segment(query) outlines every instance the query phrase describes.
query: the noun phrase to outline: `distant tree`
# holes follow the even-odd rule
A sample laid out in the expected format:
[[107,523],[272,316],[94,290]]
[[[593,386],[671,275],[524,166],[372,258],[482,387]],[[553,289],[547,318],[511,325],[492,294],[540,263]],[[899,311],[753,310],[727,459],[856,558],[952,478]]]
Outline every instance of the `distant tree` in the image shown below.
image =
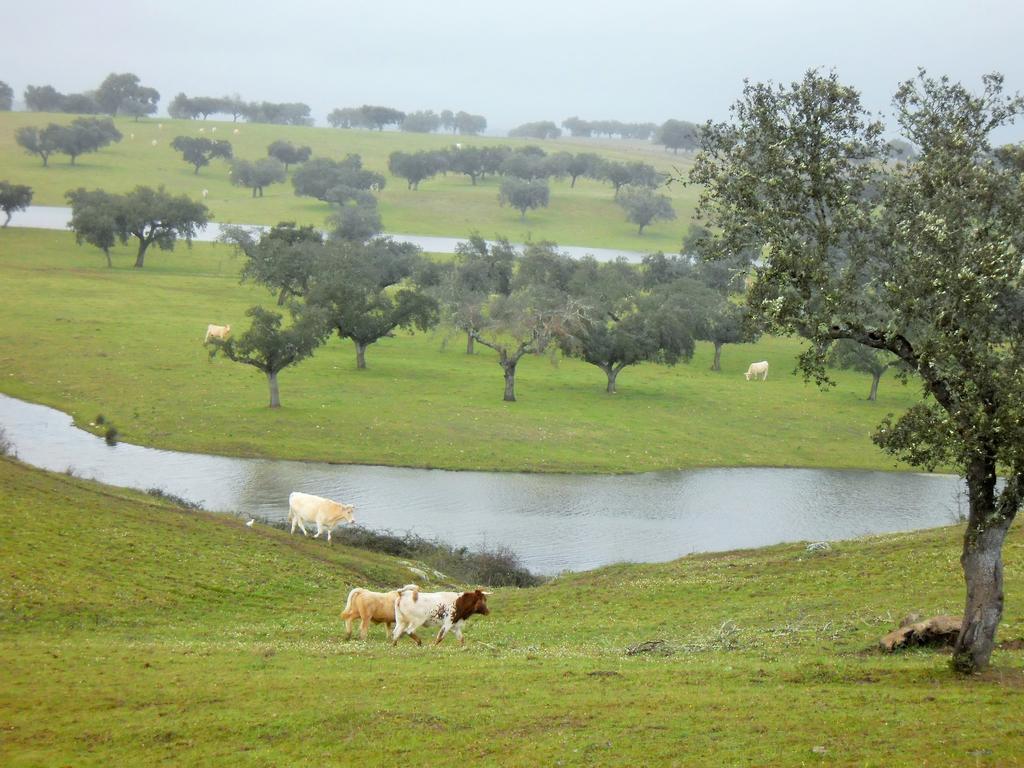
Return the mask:
[[184,161],[194,166],[194,172],[196,176],[200,168],[207,165],[215,158],[232,159],[233,155],[231,143],[225,140],[213,140],[203,137],[177,136],[171,143],[171,147],[182,153]]
[[233,94],[233,95],[221,97],[221,111],[232,116],[232,121],[236,123],[239,118],[244,116],[246,109],[246,102],[241,98],[239,94]]
[[441,127],[443,130],[448,131],[455,132],[456,128],[455,115],[451,110],[446,109],[441,111],[439,118]]
[[209,212],[205,205],[193,201],[186,195],[173,196],[160,187],[155,190],[148,187],[140,186],[125,195],[111,196],[114,200],[118,225],[118,236],[122,243],[126,243],[130,237],[135,237],[139,242],[135,268],[143,268],[145,254],[150,245],[155,245],[162,250],[173,250],[177,239],[184,239],[190,247],[192,240],[209,221]]
[[225,340],[212,338],[210,354],[211,359],[219,353],[231,360],[254,367],[266,374],[269,390],[269,408],[280,408],[278,373],[312,355],[316,348],[323,343],[329,330],[321,315],[307,310],[297,315],[291,327],[282,329],[283,315],[255,306],[249,309],[246,314],[253,319],[250,328],[236,338],[232,337]]
[[[78,155],[94,152],[114,142],[120,141],[123,137],[110,118],[75,118],[68,126],[57,126],[53,134],[53,139],[57,146],[57,151],[68,155],[73,166]],[[51,124],[48,129],[55,127]]]
[[112,116],[126,111],[125,107],[130,106],[126,113],[138,116],[141,108],[144,114],[155,112],[159,98],[159,94],[156,90],[141,85],[138,76],[132,73],[126,73],[118,74],[112,73],[101,83],[95,94],[96,100],[102,111]]
[[363,105],[359,109],[362,119],[362,124],[380,131],[387,125],[400,125],[405,118],[405,113],[399,110],[383,106]]
[[400,328],[427,330],[438,322],[438,306],[436,300],[411,281],[422,258],[418,247],[405,243],[399,243],[388,238],[376,238],[365,243],[338,240],[333,243],[329,255],[321,264],[307,298],[307,304],[321,309],[339,337],[351,339],[355,343],[357,369],[366,369],[365,354],[367,347]]
[[507,146],[484,146],[481,151],[481,159],[483,171],[483,175],[500,173],[501,167],[504,162],[512,153],[512,149]]
[[550,174],[551,169],[547,161],[546,153],[535,147],[518,148],[506,155],[499,168],[499,172],[503,175],[527,181],[533,181],[547,178]]
[[878,387],[881,379],[885,372],[891,368],[905,369],[900,359],[889,352],[870,348],[850,340],[841,340],[835,344],[831,350],[827,359],[827,364],[833,367],[844,369],[850,369],[858,372],[870,374],[873,378],[867,400],[873,402],[877,400]]
[[890,159],[898,161],[907,162],[914,160],[918,157],[918,151],[911,143],[899,138],[895,138],[887,141]]
[[668,149],[672,149],[674,153],[678,153],[679,149],[694,150],[698,148],[700,139],[700,127],[687,121],[671,119],[664,122],[657,131],[654,142],[664,146]]
[[627,186],[620,193],[616,201],[626,212],[627,220],[638,225],[638,235],[642,235],[643,229],[655,220],[672,220],[677,217],[668,196],[656,193],[647,188]]
[[304,297],[308,291],[318,261],[323,257],[324,243],[322,234],[311,226],[298,227],[294,222],[282,222],[258,236],[250,229],[233,225],[225,227],[220,239],[233,246],[247,258],[241,273],[242,282],[250,281],[264,286],[277,293],[277,305],[282,306],[289,297]]
[[179,92],[171,101],[168,105],[167,110],[170,117],[176,119],[193,119],[199,114],[197,109],[190,98],[183,92]]
[[553,139],[561,136],[561,131],[556,124],[550,121],[537,121],[523,124],[509,131],[509,137],[519,137],[545,139]]
[[269,157],[274,157],[284,164],[286,174],[287,173],[289,165],[303,163],[310,159],[312,151],[310,147],[306,146],[297,147],[285,140],[276,140],[268,146],[267,152]]
[[331,229],[331,238],[341,240],[362,243],[381,233],[383,228],[382,221],[375,199],[371,196],[367,199],[354,199],[338,203],[335,212],[328,217],[328,225]]
[[0,209],[6,217],[2,227],[6,228],[14,212],[24,210],[30,205],[33,195],[33,191],[31,187],[24,185],[12,184],[5,180],[0,180]]
[[478,179],[485,173],[484,164],[484,154],[482,148],[457,145],[448,151],[447,158],[447,167],[450,171],[463,174],[470,177],[472,185],[476,185]]
[[102,111],[93,94],[85,93],[72,93],[64,96],[61,107],[63,112],[78,114],[98,114]]
[[407,114],[400,124],[400,129],[407,132],[430,133],[437,131],[441,126],[441,121],[439,116],[431,110],[419,111]]
[[460,111],[454,115],[454,122],[455,128],[459,134],[466,135],[477,135],[486,131],[487,125],[487,121],[484,116],[472,114],[462,111]]
[[601,159],[596,153],[578,153],[573,155],[566,166],[566,173],[571,177],[571,188],[574,188],[577,180],[580,176],[589,176],[594,174],[595,170],[600,167]]
[[362,126],[363,115],[358,108],[335,108],[327,117],[328,123],[335,128],[350,128]]
[[311,108],[306,103],[276,103],[263,101],[245,104],[240,107],[241,115],[247,122],[269,124],[307,126],[312,125]]
[[51,85],[38,86],[28,85],[24,92],[24,99],[26,106],[30,111],[51,112],[58,112],[63,111],[64,95],[57,91]]
[[6,82],[0,81],[0,111],[10,111],[13,106],[13,97],[14,93],[12,87],[8,84]]
[[516,178],[506,178],[501,183],[499,195],[499,201],[501,205],[508,205],[521,212],[521,221],[525,219],[526,211],[542,207],[547,207],[550,195],[549,188],[547,182],[542,180],[528,181]]
[[266,157],[253,161],[237,159],[232,163],[231,174],[233,184],[251,189],[253,198],[263,196],[263,188],[272,184],[285,181],[286,177],[284,165],[277,159],[273,157]]
[[72,216],[69,225],[74,232],[78,244],[88,243],[100,249],[105,255],[108,268],[112,267],[110,249],[115,246],[120,237],[121,229],[118,218],[120,212],[119,197],[99,189],[90,191],[82,188],[65,193],[72,209]]
[[747,307],[720,296],[717,301],[709,303],[708,309],[698,329],[698,338],[709,342],[713,345],[714,353],[711,370],[717,372],[721,370],[721,352],[725,344],[755,343],[761,334],[752,324]]
[[419,182],[433,177],[446,168],[445,158],[441,153],[433,151],[422,151],[411,153],[396,151],[389,156],[389,171],[394,175],[406,179],[409,190],[418,190]]
[[626,164],[614,161],[606,160],[603,159],[597,171],[600,179],[611,183],[614,189],[614,196],[617,199],[621,189],[632,182],[632,174]]
[[15,135],[16,143],[24,149],[27,153],[37,155],[42,159],[43,166],[47,168],[49,156],[58,151],[57,134],[61,127],[51,123],[47,128],[41,129],[31,126],[25,126],[17,129]]
[[296,196],[310,196],[325,202],[343,203],[357,199],[365,200],[370,191],[384,189],[386,179],[383,175],[363,168],[361,157],[357,154],[351,154],[341,161],[315,157],[305,162],[293,173],[292,182]]
[[563,120],[562,127],[569,131],[573,137],[588,137],[592,135],[593,130],[591,124],[587,121],[574,116]]

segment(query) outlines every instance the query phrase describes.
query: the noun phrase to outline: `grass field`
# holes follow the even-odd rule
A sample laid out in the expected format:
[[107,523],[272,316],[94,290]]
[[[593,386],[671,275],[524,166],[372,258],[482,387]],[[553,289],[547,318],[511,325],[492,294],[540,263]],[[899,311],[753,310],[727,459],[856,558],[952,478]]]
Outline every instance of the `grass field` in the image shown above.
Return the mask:
[[[544,356],[523,359],[517,378],[518,403],[502,402],[503,376],[490,349],[467,357],[464,338],[445,330],[381,340],[367,351],[368,370],[356,371],[353,344],[333,337],[313,358],[280,374],[283,409],[268,410],[265,378],[255,370],[220,358],[210,362],[201,343],[207,323],[230,323],[238,331],[247,326],[244,310],[254,303],[274,304],[266,291],[237,283],[241,260],[223,245],[180,246],[172,253],[151,251],[144,270],[133,270],[131,248],[115,250],[115,269],[108,269],[98,249],[76,245],[70,233],[0,229],[0,281],[6,288],[0,335],[0,392],[70,411],[81,426],[104,414],[129,442],[210,453],[447,468],[579,472],[631,472],[701,466],[806,466],[892,469],[897,464],[870,444],[870,433],[885,413],[902,411],[916,400],[917,390],[884,378],[878,403],[868,403],[869,376],[838,371],[836,389],[824,393],[791,374],[800,342],[768,337],[756,345],[726,346],[720,374],[710,371],[711,346],[701,343],[692,362],[671,368],[648,364],[626,369],[618,379],[619,394],[608,396],[602,371],[578,361]],[[769,359],[772,369],[768,382],[746,382],[742,374],[751,360]]]
[[125,138],[119,143],[79,158],[72,167],[64,155],[54,155],[45,169],[38,157],[27,154],[15,143],[15,130],[24,125],[44,126],[50,122],[70,122],[73,116],[38,113],[0,112],[0,179],[33,187],[36,205],[66,205],[65,192],[82,186],[122,193],[139,185],[164,185],[170,192],[187,194],[199,201],[202,189],[209,189],[208,206],[218,222],[273,224],[286,219],[322,227],[331,208],[315,199],[295,196],[290,181],[265,188],[265,197],[253,201],[249,190],[231,185],[226,162],[216,161],[196,174],[169,145],[176,135],[203,135],[230,140],[236,157],[250,159],[266,156],[266,147],[277,138],[312,147],[314,155],[340,159],[351,153],[360,154],[365,167],[385,175],[389,180],[379,198],[384,227],[388,232],[463,237],[477,230],[486,237],[502,235],[512,241],[549,240],[563,244],[645,251],[678,252],[688,226],[697,191],[675,184],[664,191],[672,197],[678,218],[669,222],[654,222],[641,237],[614,200],[611,186],[581,178],[572,190],[568,180],[552,182],[550,207],[530,212],[523,223],[517,211],[498,205],[498,181],[490,177],[474,187],[466,176],[450,174],[423,182],[418,191],[408,191],[404,179],[390,176],[387,167],[390,152],[445,148],[457,141],[467,145],[541,145],[548,153],[593,151],[615,160],[642,160],[668,173],[687,168],[689,160],[645,143],[565,139],[544,142],[492,137],[462,137],[322,128],[277,126],[210,121],[115,121]]
[[[811,765],[878,766],[1016,766],[1023,762],[1024,618],[1019,597],[1024,587],[1024,537],[1017,525],[1005,545],[1007,608],[991,670],[966,680],[952,676],[943,652],[917,651],[881,656],[873,645],[906,611],[957,612],[962,604],[957,527],[836,544],[830,552],[809,554],[802,545],[692,557],[664,564],[622,565],[560,578],[535,589],[500,589],[490,598],[491,616],[471,619],[464,650],[448,639],[439,648],[388,647],[378,626],[367,641],[343,642],[338,614],[346,591],[355,584],[382,588],[409,581],[410,571],[394,559],[312,541],[224,516],[187,512],[138,494],[0,461],[0,735],[0,762],[5,766],[245,766],[312,765],[722,766]],[[665,655],[626,655],[627,647],[663,639]]]

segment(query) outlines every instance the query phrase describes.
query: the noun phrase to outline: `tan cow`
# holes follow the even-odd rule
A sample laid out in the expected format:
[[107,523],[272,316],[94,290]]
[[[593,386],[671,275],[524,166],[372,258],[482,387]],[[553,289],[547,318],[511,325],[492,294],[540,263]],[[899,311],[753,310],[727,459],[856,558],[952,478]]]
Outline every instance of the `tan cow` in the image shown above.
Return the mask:
[[231,332],[231,325],[221,325],[209,324],[206,333],[203,344],[208,344],[211,338],[215,338],[226,341]]
[[334,527],[344,522],[354,522],[354,507],[314,495],[300,492],[292,492],[289,497],[289,507],[288,520],[291,524],[291,533],[295,533],[296,525],[302,530],[303,534],[309,536],[303,523],[316,523],[317,531],[314,538],[318,538],[322,532],[326,529],[328,542],[331,542],[331,532]]
[[769,365],[767,361],[756,362],[751,363],[745,375],[746,380],[756,379],[767,380]]
[[376,592],[357,587],[350,591],[341,618],[346,622],[346,640],[351,639],[353,619],[359,618],[361,623],[360,630],[360,636],[362,640],[366,640],[370,624],[383,623],[387,625],[388,637],[395,622],[395,603],[399,595],[399,591],[392,591],[384,593]]

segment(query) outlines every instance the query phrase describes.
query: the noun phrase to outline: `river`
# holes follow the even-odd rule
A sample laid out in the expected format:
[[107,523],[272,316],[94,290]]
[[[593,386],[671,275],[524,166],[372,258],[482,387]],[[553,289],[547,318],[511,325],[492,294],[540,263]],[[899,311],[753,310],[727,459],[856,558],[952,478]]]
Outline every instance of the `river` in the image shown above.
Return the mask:
[[22,461],[48,470],[65,471],[113,485],[141,489],[158,488],[201,504],[207,509],[277,520],[286,518],[288,493],[299,490],[355,504],[357,523],[367,528],[416,534],[467,547],[508,545],[531,571],[543,574],[584,570],[622,561],[649,562],[670,560],[693,552],[729,550],[803,540],[837,540],[886,532],[928,528],[954,523],[966,504],[961,480],[947,475],[811,469],[723,468],[608,476],[465,472],[237,458],[160,450],[123,443],[109,447],[104,440],[74,426],[68,414],[0,395],[0,425]]

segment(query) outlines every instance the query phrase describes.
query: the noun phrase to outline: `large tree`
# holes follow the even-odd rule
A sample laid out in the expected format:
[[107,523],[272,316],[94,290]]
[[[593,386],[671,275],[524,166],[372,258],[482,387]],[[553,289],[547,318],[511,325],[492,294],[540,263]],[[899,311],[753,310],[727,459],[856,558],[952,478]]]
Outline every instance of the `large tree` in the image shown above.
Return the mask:
[[79,155],[94,152],[112,143],[120,141],[123,137],[110,118],[89,118],[81,117],[74,119],[68,126],[57,126],[53,134],[58,152],[69,155],[72,166]]
[[456,245],[453,266],[448,281],[442,285],[443,305],[447,316],[454,326],[467,334],[466,354],[474,354],[474,342],[473,331],[481,329],[483,322],[483,308],[492,296],[510,294],[516,251],[505,238],[489,244],[481,235],[474,233],[469,239]]
[[281,222],[269,230],[258,235],[250,229],[234,225],[225,227],[220,239],[232,245],[247,258],[241,273],[241,280],[260,284],[277,293],[277,305],[282,306],[289,297],[305,297],[317,265],[323,255],[324,245],[322,234],[311,226],[298,226],[293,222]]
[[41,129],[34,126],[24,126],[17,129],[15,135],[16,143],[20,146],[29,154],[38,155],[41,159],[44,167],[48,167],[48,158],[55,152],[59,151],[57,138],[62,127],[52,123],[48,127]]
[[642,235],[643,229],[656,220],[674,220],[676,216],[669,197],[665,195],[656,193],[649,188],[628,186],[623,189],[618,196],[616,201],[626,212],[627,220],[634,224],[638,225],[638,235]]
[[209,212],[205,205],[193,201],[183,194],[175,196],[165,191],[162,186],[155,190],[149,187],[139,186],[127,194],[112,196],[118,225],[118,238],[125,244],[132,236],[139,240],[135,268],[143,268],[146,251],[152,244],[163,250],[173,250],[178,239],[184,239],[190,247],[192,240],[209,221]]
[[255,305],[245,312],[252,320],[251,327],[239,336],[226,339],[211,338],[211,359],[219,353],[231,360],[255,367],[267,376],[270,408],[279,408],[281,404],[277,376],[280,371],[312,355],[316,348],[324,341],[329,329],[321,315],[308,309],[298,314],[289,328],[282,328],[282,315]]
[[350,200],[364,200],[369,191],[384,189],[385,177],[381,174],[363,168],[361,157],[357,154],[348,154],[344,160],[336,161],[328,158],[316,157],[304,162],[295,172],[292,177],[292,184],[296,195],[313,197],[325,202],[344,203]]
[[207,165],[215,158],[232,159],[233,155],[231,143],[225,140],[213,140],[203,137],[176,136],[171,143],[171,147],[182,153],[184,161],[194,166],[194,174],[198,175],[199,169]]
[[888,369],[900,367],[901,363],[900,359],[888,351],[877,349],[863,345],[849,339],[841,339],[833,346],[827,361],[829,365],[838,368],[853,370],[871,375],[872,379],[867,400],[873,402],[877,400],[878,389],[881,378]]
[[401,328],[411,331],[415,329],[426,330],[438,322],[438,308],[436,300],[415,284],[413,277],[422,258],[419,248],[408,243],[400,243],[387,238],[376,238],[368,242],[334,240],[327,255],[320,263],[307,296],[307,304],[320,308],[339,337],[351,339],[355,345],[357,369],[366,369],[365,354],[367,347]]
[[30,205],[33,195],[33,191],[31,187],[25,185],[13,184],[3,179],[0,183],[0,209],[6,217],[2,227],[6,228],[14,212],[24,210]]
[[412,153],[397,151],[390,153],[388,167],[390,172],[394,175],[406,179],[408,190],[418,190],[419,182],[431,178],[447,168],[446,158],[441,152],[426,150]]
[[912,163],[890,165],[882,126],[863,111],[858,93],[832,76],[813,71],[793,85],[747,84],[727,123],[708,126],[690,179],[704,187],[698,211],[717,232],[720,253],[753,247],[761,256],[749,301],[754,311],[777,329],[801,334],[812,341],[799,363],[805,376],[827,382],[825,363],[831,344],[843,338],[896,355],[922,383],[922,401],[897,418],[885,419],[873,438],[878,445],[917,467],[955,466],[967,479],[969,510],[961,557],[967,592],[962,628],[954,649],[953,666],[965,672],[987,667],[1004,607],[1002,545],[1024,495],[1024,290],[1021,254],[1024,250],[1024,191],[1020,169],[993,156],[990,132],[1009,123],[1024,109],[1024,100],[1003,94],[1001,75],[985,76],[981,95],[923,72],[900,86],[893,103],[904,138],[921,150]]
[[679,149],[694,150],[698,148],[701,128],[696,125],[686,121],[672,119],[665,121],[656,131],[654,142],[664,146],[668,149],[672,149],[674,153],[678,153]]

